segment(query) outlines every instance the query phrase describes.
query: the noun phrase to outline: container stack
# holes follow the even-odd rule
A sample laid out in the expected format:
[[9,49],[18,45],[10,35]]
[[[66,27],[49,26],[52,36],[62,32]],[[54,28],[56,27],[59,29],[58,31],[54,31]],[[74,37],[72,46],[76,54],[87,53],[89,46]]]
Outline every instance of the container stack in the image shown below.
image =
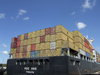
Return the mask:
[[61,25],[56,26],[51,28],[48,28],[32,32],[21,35],[18,36],[18,39],[16,38],[18,40],[12,41],[11,45],[11,49],[10,51],[13,55],[12,59],[13,58],[28,58],[32,57],[30,58],[37,57],[41,57],[56,56],[61,56],[61,49],[63,46],[63,41],[67,41],[69,48],[73,49],[77,51],[79,51],[77,46],[73,44],[73,36],[71,32],[70,32],[65,28]]

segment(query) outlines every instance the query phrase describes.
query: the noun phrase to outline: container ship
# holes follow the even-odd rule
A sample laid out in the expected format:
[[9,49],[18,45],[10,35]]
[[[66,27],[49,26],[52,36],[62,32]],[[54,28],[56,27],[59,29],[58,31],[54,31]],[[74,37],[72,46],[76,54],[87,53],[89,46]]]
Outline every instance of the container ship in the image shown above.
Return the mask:
[[24,34],[20,35],[17,36],[19,37],[13,37],[11,41],[11,47],[10,51],[9,58],[7,61],[7,75],[80,75],[89,74],[95,72],[100,71],[100,56],[99,54],[92,46],[93,39],[91,40],[88,39],[88,36],[86,39],[78,30],[69,32],[66,28],[61,25],[58,25],[54,27],[51,27],[39,30]]

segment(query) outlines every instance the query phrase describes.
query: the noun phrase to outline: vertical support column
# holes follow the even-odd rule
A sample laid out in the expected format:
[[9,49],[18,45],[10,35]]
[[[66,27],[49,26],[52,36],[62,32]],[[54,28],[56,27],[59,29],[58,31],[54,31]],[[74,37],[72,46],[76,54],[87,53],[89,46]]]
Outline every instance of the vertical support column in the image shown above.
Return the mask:
[[87,62],[87,57],[85,58],[86,60]]
[[68,56],[70,56],[70,49],[68,47]]
[[83,55],[82,60],[84,60],[84,56]]
[[80,60],[80,53],[78,53],[78,57]]

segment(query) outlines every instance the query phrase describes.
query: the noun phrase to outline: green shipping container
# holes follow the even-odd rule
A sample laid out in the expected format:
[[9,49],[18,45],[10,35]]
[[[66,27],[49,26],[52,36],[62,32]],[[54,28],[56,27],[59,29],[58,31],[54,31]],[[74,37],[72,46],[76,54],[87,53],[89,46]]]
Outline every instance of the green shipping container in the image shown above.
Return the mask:
[[40,57],[40,51],[35,51],[35,57]]

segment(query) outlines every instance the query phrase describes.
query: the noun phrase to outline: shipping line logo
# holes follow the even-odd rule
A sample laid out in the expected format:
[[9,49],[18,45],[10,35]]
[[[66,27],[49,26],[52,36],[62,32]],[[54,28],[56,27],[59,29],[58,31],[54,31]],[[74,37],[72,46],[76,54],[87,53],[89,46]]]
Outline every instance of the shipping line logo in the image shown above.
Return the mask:
[[34,74],[34,71],[37,70],[37,67],[31,67],[31,69],[28,67],[24,67],[24,71],[25,69],[26,73],[30,73]]

